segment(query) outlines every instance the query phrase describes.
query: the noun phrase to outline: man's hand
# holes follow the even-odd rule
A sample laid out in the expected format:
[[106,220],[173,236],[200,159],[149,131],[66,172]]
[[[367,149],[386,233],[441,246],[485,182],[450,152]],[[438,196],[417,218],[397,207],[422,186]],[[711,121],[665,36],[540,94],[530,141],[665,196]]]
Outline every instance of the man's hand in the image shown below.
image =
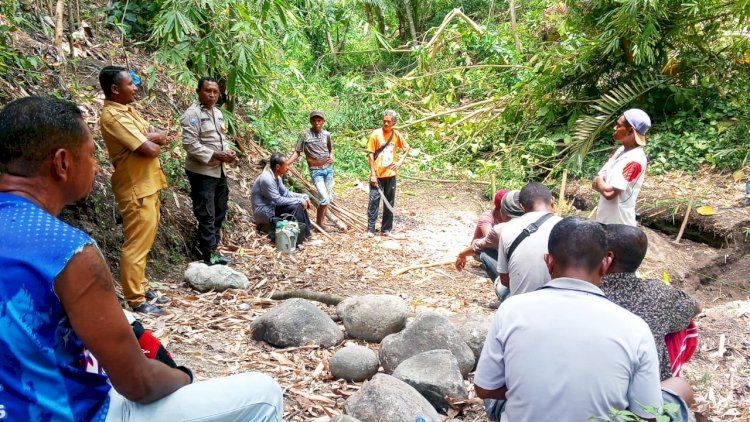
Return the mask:
[[466,257],[461,254],[459,254],[456,259],[455,263],[455,267],[458,271],[462,271],[465,267],[467,261]]
[[146,136],[148,140],[158,145],[163,146],[167,144],[167,138],[165,132],[153,127],[149,126]]
[[377,180],[377,176],[373,174],[372,174],[370,178],[370,185],[375,186],[377,186],[378,181]]
[[306,199],[303,203],[303,207],[308,210],[312,208],[312,204],[310,200],[308,199]]
[[226,152],[229,154],[228,158],[226,162],[229,163],[235,162],[237,157],[235,152],[236,151],[230,150]]
[[332,153],[331,155],[328,156],[325,161],[326,161],[327,164],[332,164],[334,160],[333,157]]
[[228,150],[230,151],[215,151],[212,156],[212,159],[215,159],[221,162],[230,163],[236,160],[236,155],[234,151]]

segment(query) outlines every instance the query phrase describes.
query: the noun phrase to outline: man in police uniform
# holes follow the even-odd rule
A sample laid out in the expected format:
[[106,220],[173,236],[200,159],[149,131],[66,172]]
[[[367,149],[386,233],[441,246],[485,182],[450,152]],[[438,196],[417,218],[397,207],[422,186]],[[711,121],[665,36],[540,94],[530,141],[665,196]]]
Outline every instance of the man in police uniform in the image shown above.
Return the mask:
[[186,174],[190,184],[194,215],[198,222],[198,232],[199,248],[204,262],[209,265],[218,264],[227,265],[231,260],[215,252],[220,239],[220,231],[226,215],[229,193],[224,164],[236,161],[236,154],[231,148],[224,132],[225,128],[223,114],[215,105],[220,95],[219,83],[211,77],[201,77],[198,83],[197,93],[199,101],[192,104],[181,117],[180,121],[183,131],[183,145],[187,153],[185,161]]
[[127,303],[134,311],[149,314],[162,314],[163,310],[148,301],[164,304],[169,300],[165,297],[161,297],[147,287],[145,271],[147,256],[154,241],[160,216],[159,190],[168,185],[160,165],[159,156],[162,146],[167,144],[166,134],[150,126],[130,104],[134,102],[137,88],[126,68],[115,66],[106,66],[100,72],[99,81],[105,96],[104,107],[101,114],[100,127],[104,141],[114,168],[111,180],[113,192],[123,219],[124,242],[120,253],[120,280]]

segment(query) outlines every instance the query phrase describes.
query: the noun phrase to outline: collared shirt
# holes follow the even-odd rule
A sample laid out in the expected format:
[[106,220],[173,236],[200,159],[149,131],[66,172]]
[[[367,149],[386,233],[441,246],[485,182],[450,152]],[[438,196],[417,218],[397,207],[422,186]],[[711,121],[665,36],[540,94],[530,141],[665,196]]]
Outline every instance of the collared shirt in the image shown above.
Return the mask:
[[159,157],[150,158],[139,155],[135,152],[147,139],[146,135],[149,125],[132,106],[105,100],[100,119],[100,126],[103,138],[111,161],[114,167],[114,172],[111,179],[114,195],[118,201],[128,201],[148,196],[167,186],[167,182],[161,168]]
[[229,151],[230,147],[225,134],[225,126],[223,114],[219,108],[215,107],[209,110],[196,101],[181,116],[180,121],[183,131],[183,146],[187,153],[185,160],[185,166],[186,170],[212,177],[220,178],[224,170],[223,163],[216,159],[212,159],[214,152],[219,151]]
[[549,271],[544,260],[544,256],[548,251],[548,241],[550,233],[555,224],[560,221],[561,217],[553,215],[541,225],[537,231],[531,234],[518,245],[509,261],[507,255],[510,247],[523,230],[548,212],[546,211],[533,211],[513,219],[505,224],[501,232],[500,245],[498,249],[498,264],[497,269],[499,274],[508,274],[510,281],[510,294],[515,295],[533,291],[547,283],[550,279]]
[[[332,144],[330,131],[322,130],[316,134],[309,128],[299,133],[295,149],[298,154],[304,152],[305,156],[317,160],[324,160],[331,155],[332,148]],[[330,163],[326,163],[321,166],[309,166],[310,170],[317,169],[321,169],[329,167]]]
[[[405,141],[400,133],[396,130],[392,129],[392,137],[391,141],[379,154],[374,163],[377,178],[395,177],[397,172],[394,166],[397,160],[396,148],[407,149],[408,145]],[[384,137],[382,127],[373,131],[370,136],[368,141],[367,148],[368,153],[373,153],[381,147],[386,144],[388,140]]]
[[644,180],[647,163],[647,158],[642,147],[637,147],[627,151],[621,145],[611,156],[598,173],[606,183],[621,191],[615,198],[609,200],[600,195],[596,220],[601,223],[608,224],[624,224],[636,227],[636,218],[635,207],[637,198]]
[[474,383],[483,389],[494,390],[505,386],[507,402],[501,422],[585,421],[592,417],[607,416],[611,408],[628,409],[642,418],[655,417],[642,409],[641,404],[661,408],[662,401],[656,348],[647,324],[640,318],[609,301],[598,287],[585,281],[571,278],[556,278],[540,290],[508,298],[494,315],[477,367]]
[[256,223],[268,223],[275,214],[275,207],[281,205],[292,205],[301,203],[308,199],[307,195],[288,191],[284,185],[281,177],[275,177],[271,169],[267,167],[255,180],[252,187],[251,200],[253,211],[254,219]]
[[681,290],[672,287],[659,280],[646,280],[638,278],[634,273],[613,273],[602,277],[601,289],[611,301],[640,317],[647,323],[654,337],[660,364],[660,375],[662,380],[672,376],[671,367],[665,341],[665,336],[670,333],[681,331],[686,328],[695,315],[697,304],[696,300]]

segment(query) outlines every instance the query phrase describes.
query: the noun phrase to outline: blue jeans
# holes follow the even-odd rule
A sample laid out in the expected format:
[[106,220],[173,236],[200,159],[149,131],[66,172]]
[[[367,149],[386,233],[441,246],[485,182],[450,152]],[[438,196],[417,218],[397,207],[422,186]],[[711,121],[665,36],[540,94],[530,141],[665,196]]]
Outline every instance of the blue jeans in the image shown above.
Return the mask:
[[318,193],[319,205],[327,205],[331,203],[333,199],[333,168],[330,164],[328,167],[320,169],[313,169],[310,171],[312,180]]

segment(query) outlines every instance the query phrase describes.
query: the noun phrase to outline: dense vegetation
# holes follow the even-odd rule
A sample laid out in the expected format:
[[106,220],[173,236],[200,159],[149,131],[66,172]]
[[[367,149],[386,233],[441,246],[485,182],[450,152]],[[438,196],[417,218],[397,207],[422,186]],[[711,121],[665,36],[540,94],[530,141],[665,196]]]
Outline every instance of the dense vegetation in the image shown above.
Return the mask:
[[[367,168],[362,151],[368,130],[378,126],[383,108],[397,109],[412,144],[418,149],[407,171],[430,171],[452,177],[494,175],[512,185],[534,177],[554,180],[564,167],[575,175],[588,177],[611,146],[611,126],[618,113],[630,106],[642,106],[653,116],[654,124],[648,147],[652,171],[675,169],[693,170],[704,164],[721,169],[737,169],[747,164],[750,123],[750,33],[747,28],[750,0],[601,0],[575,1],[531,0],[521,3],[491,0],[259,0],[111,0],[77,13],[91,20],[106,14],[106,24],[122,32],[125,46],[136,46],[153,51],[153,63],[140,71],[146,85],[153,84],[159,69],[192,91],[196,75],[212,74],[221,79],[225,106],[237,132],[251,131],[269,149],[288,149],[312,108],[323,108],[328,116],[327,128],[335,134],[340,172],[359,177]],[[20,83],[28,83],[50,67],[41,57],[15,54],[6,31],[20,29],[44,31],[37,14],[52,3],[3,0],[0,34],[0,72],[17,69],[25,75]]]

